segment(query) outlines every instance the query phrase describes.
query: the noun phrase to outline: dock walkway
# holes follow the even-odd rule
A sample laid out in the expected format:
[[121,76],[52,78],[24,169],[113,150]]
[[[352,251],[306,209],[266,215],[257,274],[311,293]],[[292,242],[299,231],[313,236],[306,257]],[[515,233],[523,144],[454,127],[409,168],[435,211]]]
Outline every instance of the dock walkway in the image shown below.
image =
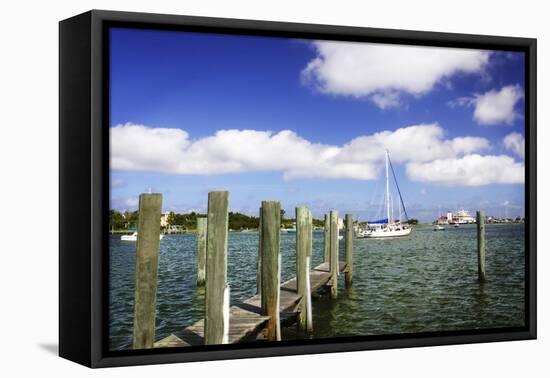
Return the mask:
[[[236,343],[244,341],[255,336],[262,330],[270,317],[262,315],[260,295],[256,295],[240,303],[230,307],[228,343]],[[204,345],[204,318],[194,324],[184,329],[154,343],[154,348],[163,347],[178,347]],[[280,287],[280,303],[279,310],[282,316],[281,319],[285,318],[285,314],[292,318],[301,298],[297,292],[297,286],[296,277],[295,277],[283,283]],[[311,293],[315,292],[323,286],[331,286],[331,274],[329,270],[329,262],[324,262],[309,272]],[[347,263],[342,261],[339,264],[339,271],[343,273],[347,271]]]

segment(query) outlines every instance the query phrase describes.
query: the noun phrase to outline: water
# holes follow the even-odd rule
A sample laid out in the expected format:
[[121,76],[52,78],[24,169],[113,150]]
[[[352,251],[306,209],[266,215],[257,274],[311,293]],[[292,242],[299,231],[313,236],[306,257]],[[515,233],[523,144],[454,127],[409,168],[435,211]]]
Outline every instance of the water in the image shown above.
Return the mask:
[[[475,225],[434,232],[431,227],[419,227],[414,229],[410,237],[384,240],[354,240],[353,287],[344,289],[343,274],[339,279],[339,296],[334,301],[327,296],[315,297],[313,303],[313,338],[319,338],[355,335],[401,334],[405,333],[523,326],[525,321],[524,282],[524,224],[486,225],[486,268],[488,281],[484,286],[477,283],[477,243]],[[161,242],[159,268],[156,335],[158,340],[203,318],[204,313],[204,289],[196,288],[196,240],[194,234],[165,235]],[[111,236],[110,253],[111,258],[110,281],[110,349],[115,350],[131,348],[132,334],[135,257],[136,243],[121,242],[119,236]],[[239,302],[255,294],[258,233],[229,233],[228,279],[231,290],[231,303]],[[295,234],[281,234],[282,282],[295,276]],[[321,263],[323,251],[323,232],[314,232],[312,267]],[[301,338],[292,327],[283,329],[283,339]],[[344,245],[341,240],[340,247],[342,258]]]

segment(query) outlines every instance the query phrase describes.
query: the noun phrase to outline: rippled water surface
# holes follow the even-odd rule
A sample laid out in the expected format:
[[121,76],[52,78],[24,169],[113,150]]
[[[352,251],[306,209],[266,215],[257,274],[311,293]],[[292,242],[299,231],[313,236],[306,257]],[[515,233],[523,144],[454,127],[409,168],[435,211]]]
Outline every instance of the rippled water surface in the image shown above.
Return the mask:
[[[314,338],[359,335],[394,334],[433,331],[524,326],[524,224],[486,225],[486,267],[488,281],[484,286],[477,283],[477,246],[475,225],[434,232],[431,227],[419,227],[407,238],[379,240],[354,240],[354,264],[353,287],[344,289],[342,274],[339,283],[339,296],[334,301],[326,296],[315,297],[313,304]],[[196,288],[196,239],[194,234],[165,235],[161,242],[157,302],[157,340],[202,318],[204,313],[204,289]],[[133,313],[135,255],[136,243],[120,241],[120,236],[110,236],[110,345],[113,350],[131,348]],[[239,302],[255,294],[256,276],[255,265],[258,241],[258,233],[229,233],[228,274],[232,303]],[[295,234],[281,234],[282,282],[295,276]],[[313,266],[321,263],[323,251],[323,232],[314,232]],[[283,329],[283,338],[289,339],[297,337],[293,328]],[[343,258],[344,245],[342,240],[339,247]]]

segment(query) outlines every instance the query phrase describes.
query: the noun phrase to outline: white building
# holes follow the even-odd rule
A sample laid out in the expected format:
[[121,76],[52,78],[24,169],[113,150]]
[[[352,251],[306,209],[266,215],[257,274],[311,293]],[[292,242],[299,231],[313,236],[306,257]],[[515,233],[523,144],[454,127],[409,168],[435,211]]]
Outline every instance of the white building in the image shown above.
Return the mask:
[[168,217],[170,213],[168,212],[161,214],[160,222],[160,226],[163,227],[167,227],[168,225]]

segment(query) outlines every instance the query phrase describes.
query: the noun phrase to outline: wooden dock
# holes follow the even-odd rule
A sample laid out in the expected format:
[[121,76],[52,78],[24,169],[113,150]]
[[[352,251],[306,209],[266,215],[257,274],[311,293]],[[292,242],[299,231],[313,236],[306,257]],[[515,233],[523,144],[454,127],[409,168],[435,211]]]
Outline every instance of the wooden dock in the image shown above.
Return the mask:
[[[249,340],[254,340],[263,329],[269,317],[262,315],[261,302],[260,295],[256,295],[230,308],[228,343],[237,343]],[[184,329],[154,343],[154,348],[167,347],[182,347],[189,346],[204,345],[204,318],[194,324]],[[290,320],[292,323],[296,317],[296,310],[301,298],[297,292],[297,279],[295,277],[283,283],[280,287],[280,305],[279,310],[281,314],[281,319]],[[324,286],[331,286],[331,274],[329,270],[329,262],[324,262],[309,272],[311,292],[315,292]],[[342,274],[347,272],[347,265],[343,260],[339,264],[339,270]]]
[[312,294],[324,287],[329,288],[331,297],[337,298],[339,273],[345,273],[347,287],[351,286],[352,262],[352,215],[347,216],[348,237],[345,242],[345,261],[339,261],[339,236],[337,211],[330,211],[330,221],[325,222],[324,244],[326,249],[323,255],[324,263],[312,269],[311,264],[313,249],[313,220],[311,211],[305,207],[296,207],[296,234],[295,277],[283,283],[280,282],[281,259],[281,206],[279,201],[262,201],[260,211],[256,273],[256,295],[238,304],[230,306],[230,289],[227,278],[229,193],[225,191],[208,192],[208,217],[197,219],[197,286],[205,286],[204,318],[194,324],[156,342],[155,327],[161,205],[163,196],[159,193],[140,194],[139,217],[139,229],[137,242],[134,310],[133,349],[227,344],[258,340],[281,341],[281,327],[296,323],[299,329],[309,334],[313,331]]
[[[133,349],[141,349],[229,344],[262,340],[282,341],[281,327],[296,323],[298,329],[309,334],[313,331],[312,294],[325,286],[332,299],[338,299],[338,275],[344,272],[346,289],[352,285],[353,275],[353,218],[351,214],[345,214],[344,261],[340,261],[339,244],[338,212],[334,209],[325,215],[324,236],[323,263],[312,269],[310,265],[313,253],[313,220],[311,211],[305,207],[296,207],[296,249],[295,260],[296,276],[284,283],[280,283],[281,257],[281,221],[282,213],[279,201],[263,201],[259,211],[258,248],[256,271],[249,272],[256,276],[256,295],[230,307],[230,289],[227,278],[229,192],[208,192],[208,217],[197,219],[197,286],[205,285],[205,318],[156,342],[155,326],[160,225],[162,198],[160,193],[140,194],[136,264],[134,306]],[[480,283],[486,282],[485,261],[485,215],[479,210],[477,214],[478,240],[478,274]]]

